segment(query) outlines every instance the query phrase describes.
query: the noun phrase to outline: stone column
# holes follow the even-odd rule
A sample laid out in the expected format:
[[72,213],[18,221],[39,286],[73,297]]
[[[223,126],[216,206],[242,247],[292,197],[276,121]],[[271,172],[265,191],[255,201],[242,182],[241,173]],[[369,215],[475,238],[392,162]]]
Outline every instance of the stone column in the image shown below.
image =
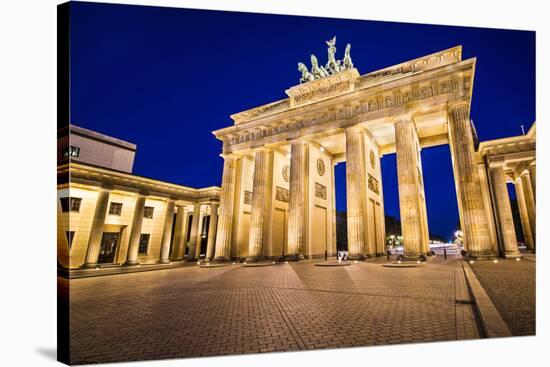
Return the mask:
[[288,258],[292,260],[304,259],[303,252],[305,242],[306,216],[307,174],[308,162],[307,164],[308,155],[307,142],[301,141],[295,141],[291,143],[290,181],[288,231]]
[[469,104],[465,101],[449,107],[448,114],[449,130],[453,160],[455,166],[454,173],[459,175],[456,179],[462,221],[461,225],[464,236],[466,250],[475,258],[489,258],[495,256],[491,243],[486,211],[483,200],[479,174],[475,159],[474,143],[469,115]]
[[70,212],[63,216],[63,214],[60,201],[60,197],[58,195],[57,202],[57,263],[58,267],[66,268],[70,268],[70,252],[69,241],[67,235],[67,233],[70,229],[69,225],[70,221]]
[[522,184],[524,192],[524,196],[529,220],[532,238],[536,247],[536,210],[534,198],[534,194],[532,190],[531,180],[527,172],[521,175]]
[[225,156],[224,161],[222,184],[220,198],[220,215],[218,221],[215,250],[215,261],[228,261],[231,257],[232,238],[235,201],[236,176],[237,170],[238,158],[233,156]]
[[185,210],[185,206],[177,206],[176,223],[175,222],[173,241],[174,244],[172,252],[170,256],[172,260],[177,261],[182,259],[184,254],[185,232],[184,230],[185,226],[186,217]]
[[532,188],[533,198],[536,205],[536,165],[537,164],[533,163],[529,166],[528,166],[527,170],[529,174],[531,186]]
[[128,248],[127,257],[126,261],[124,265],[130,266],[138,264],[137,258],[138,258],[139,245],[143,220],[146,197],[147,196],[139,194],[137,198],[135,204],[131,228]]
[[506,185],[506,179],[502,163],[498,165],[494,165],[489,168],[490,179],[493,190],[493,195],[495,203],[496,216],[498,221],[498,225],[501,236],[503,253],[504,257],[517,257],[521,256],[517,245],[517,241],[508,191]]
[[103,228],[107,212],[110,194],[110,189],[101,189],[98,195],[92,223],[85,262],[82,267],[87,268],[95,268],[97,265],[103,232]]
[[213,258],[215,241],[216,239],[216,232],[218,217],[218,203],[211,203],[211,210],[209,226],[208,232],[207,251],[205,260],[209,261]]
[[160,255],[158,263],[165,264],[170,262],[169,258],[170,245],[172,234],[173,218],[175,203],[173,199],[169,199],[167,202],[165,216],[162,238]]
[[535,243],[532,234],[529,219],[523,184],[523,183],[520,177],[517,177],[514,181],[516,195],[521,222],[526,248],[529,251],[534,251],[535,247],[534,245]]
[[197,261],[197,250],[200,245],[200,237],[199,232],[200,228],[199,228],[201,220],[200,215],[200,211],[201,205],[197,203],[194,206],[193,217],[191,226],[191,230],[189,244],[189,248],[188,252],[187,261]]
[[403,240],[403,254],[405,258],[411,258],[416,259],[425,252],[426,246],[424,242],[425,239],[422,218],[423,210],[420,195],[420,188],[418,164],[418,151],[416,130],[412,119],[406,116],[401,116],[394,121],[395,130],[396,152],[397,160],[398,184],[401,224]]
[[347,204],[347,221],[348,251],[350,259],[364,259],[365,245],[365,227],[364,212],[366,173],[365,160],[364,137],[362,127],[355,126],[350,128],[346,129],[346,182]]
[[265,149],[260,149],[255,152],[253,180],[253,186],[249,240],[249,247],[247,260],[252,261],[258,260],[262,257],[263,251],[264,237],[266,210],[268,181],[270,177],[269,166],[269,151]]

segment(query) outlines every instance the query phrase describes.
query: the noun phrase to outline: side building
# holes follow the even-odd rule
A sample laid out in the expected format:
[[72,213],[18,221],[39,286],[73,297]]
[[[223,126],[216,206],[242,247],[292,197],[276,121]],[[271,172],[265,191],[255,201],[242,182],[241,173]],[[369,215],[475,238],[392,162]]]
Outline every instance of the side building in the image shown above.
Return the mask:
[[132,173],[135,154],[138,147],[134,144],[93,131],[71,125],[58,131],[57,239],[58,266],[70,269],[164,263],[168,264],[174,261],[195,261],[200,258],[212,258],[214,251],[220,187],[193,188],[139,176]]

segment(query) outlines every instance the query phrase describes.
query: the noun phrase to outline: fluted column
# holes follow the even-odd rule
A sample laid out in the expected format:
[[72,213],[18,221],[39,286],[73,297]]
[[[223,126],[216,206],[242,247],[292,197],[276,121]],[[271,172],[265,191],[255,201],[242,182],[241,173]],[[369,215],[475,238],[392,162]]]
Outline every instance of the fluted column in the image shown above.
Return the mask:
[[103,232],[103,228],[107,212],[110,194],[110,189],[103,189],[99,192],[96,204],[90,234],[85,262],[83,265],[84,268],[95,268],[97,265]]
[[503,253],[504,257],[516,257],[520,256],[518,248],[517,241],[508,191],[506,185],[506,179],[503,167],[502,165],[493,165],[489,170],[490,178],[493,191],[493,195],[495,202],[496,216],[498,221],[498,225],[501,236]]
[[129,266],[136,265],[138,264],[137,257],[138,259],[139,243],[140,239],[143,220],[146,196],[140,194],[136,199],[133,216],[130,235],[127,256],[125,264]]
[[414,123],[410,117],[403,116],[396,119],[394,123],[395,129],[396,153],[398,177],[398,184],[401,224],[403,240],[403,255],[407,258],[418,258],[425,250],[426,246],[424,243],[425,238],[422,217],[422,205],[420,195],[420,185],[419,181],[417,136]]
[[305,241],[306,220],[307,167],[308,169],[307,157],[308,151],[307,146],[307,142],[301,141],[295,141],[291,143],[290,185],[288,232],[288,250],[287,252],[289,259],[304,259],[303,252]]
[[214,248],[216,237],[216,233],[218,217],[218,203],[211,203],[211,210],[208,234],[207,249],[206,256],[205,260],[210,261],[214,254]]
[[534,198],[534,194],[532,190],[531,180],[527,172],[521,175],[522,184],[524,192],[524,196],[526,204],[529,221],[531,231],[532,239],[536,247],[536,210]]
[[253,180],[253,185],[249,239],[249,247],[247,260],[256,260],[262,257],[263,252],[264,236],[266,210],[268,179],[270,178],[269,169],[268,151],[265,149],[261,149],[255,152]]
[[528,213],[526,201],[524,192],[523,183],[520,177],[517,177],[514,181],[516,195],[521,222],[524,238],[526,249],[529,251],[534,251],[534,241],[531,230]]
[[230,260],[231,255],[232,237],[235,202],[235,195],[236,175],[238,158],[231,156],[225,156],[224,161],[222,184],[220,198],[220,215],[218,221],[215,251],[215,260],[220,261],[225,261]]
[[528,166],[527,170],[529,174],[533,197],[536,205],[536,167],[535,163],[533,163],[529,166]]
[[189,249],[187,259],[189,261],[195,261],[197,258],[197,250],[200,243],[200,239],[199,232],[201,219],[200,212],[201,204],[195,204],[194,207],[189,244]]
[[456,179],[459,196],[462,221],[461,225],[465,241],[465,247],[472,257],[483,258],[496,256],[492,249],[486,210],[483,200],[479,174],[475,159],[474,143],[469,114],[469,105],[466,101],[449,107],[448,113],[449,129],[455,175],[459,175]]
[[178,261],[182,259],[184,254],[185,230],[186,215],[184,206],[177,206],[176,222],[174,227],[173,246],[172,252],[170,256],[172,260]]
[[347,206],[347,225],[348,251],[350,259],[363,259],[365,250],[365,232],[364,205],[366,192],[365,187],[366,180],[365,167],[364,135],[361,127],[356,126],[346,129],[346,184]]
[[171,262],[169,259],[170,245],[172,234],[173,218],[175,203],[173,199],[168,199],[166,206],[165,218],[164,222],[162,238],[161,243],[161,249],[158,263],[163,264]]

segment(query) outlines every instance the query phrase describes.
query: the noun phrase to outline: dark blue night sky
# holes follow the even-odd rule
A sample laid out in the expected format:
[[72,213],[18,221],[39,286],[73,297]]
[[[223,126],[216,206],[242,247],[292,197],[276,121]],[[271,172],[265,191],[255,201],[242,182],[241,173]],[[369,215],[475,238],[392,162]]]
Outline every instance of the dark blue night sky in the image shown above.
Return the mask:
[[[362,74],[458,45],[463,45],[463,58],[477,57],[471,115],[481,141],[520,134],[522,123],[528,129],[535,120],[535,32],[303,17],[192,10],[171,8],[85,3],[73,3],[71,18],[71,123],[136,143],[138,148],[134,169],[136,174],[194,187],[220,185],[222,172],[221,144],[210,132],[231,125],[230,114],[287,97],[283,91],[298,83],[300,73],[295,69],[298,61],[309,63],[309,54],[315,53],[322,64],[326,62],[326,40],[337,35],[337,57],[342,59],[345,43],[351,43],[354,64]],[[449,148],[443,146],[422,150],[422,156],[430,231],[449,238],[459,222]],[[386,214],[399,216],[395,154],[382,158],[383,182]],[[345,210],[345,164],[336,167],[337,207]]]

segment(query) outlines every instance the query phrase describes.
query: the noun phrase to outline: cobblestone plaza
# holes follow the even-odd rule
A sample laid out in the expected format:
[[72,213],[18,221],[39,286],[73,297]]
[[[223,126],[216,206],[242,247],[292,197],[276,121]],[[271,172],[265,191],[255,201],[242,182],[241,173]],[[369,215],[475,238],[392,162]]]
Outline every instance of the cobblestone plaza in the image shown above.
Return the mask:
[[[72,364],[115,361],[288,351],[438,341],[447,341],[480,338],[483,334],[469,297],[462,266],[456,258],[437,256],[424,267],[399,269],[383,267],[386,259],[380,258],[343,267],[320,268],[312,261],[251,268],[235,265],[206,269],[193,266],[175,269],[71,280],[70,303],[71,341],[70,349]],[[67,279],[59,277],[60,286],[66,287]]]

